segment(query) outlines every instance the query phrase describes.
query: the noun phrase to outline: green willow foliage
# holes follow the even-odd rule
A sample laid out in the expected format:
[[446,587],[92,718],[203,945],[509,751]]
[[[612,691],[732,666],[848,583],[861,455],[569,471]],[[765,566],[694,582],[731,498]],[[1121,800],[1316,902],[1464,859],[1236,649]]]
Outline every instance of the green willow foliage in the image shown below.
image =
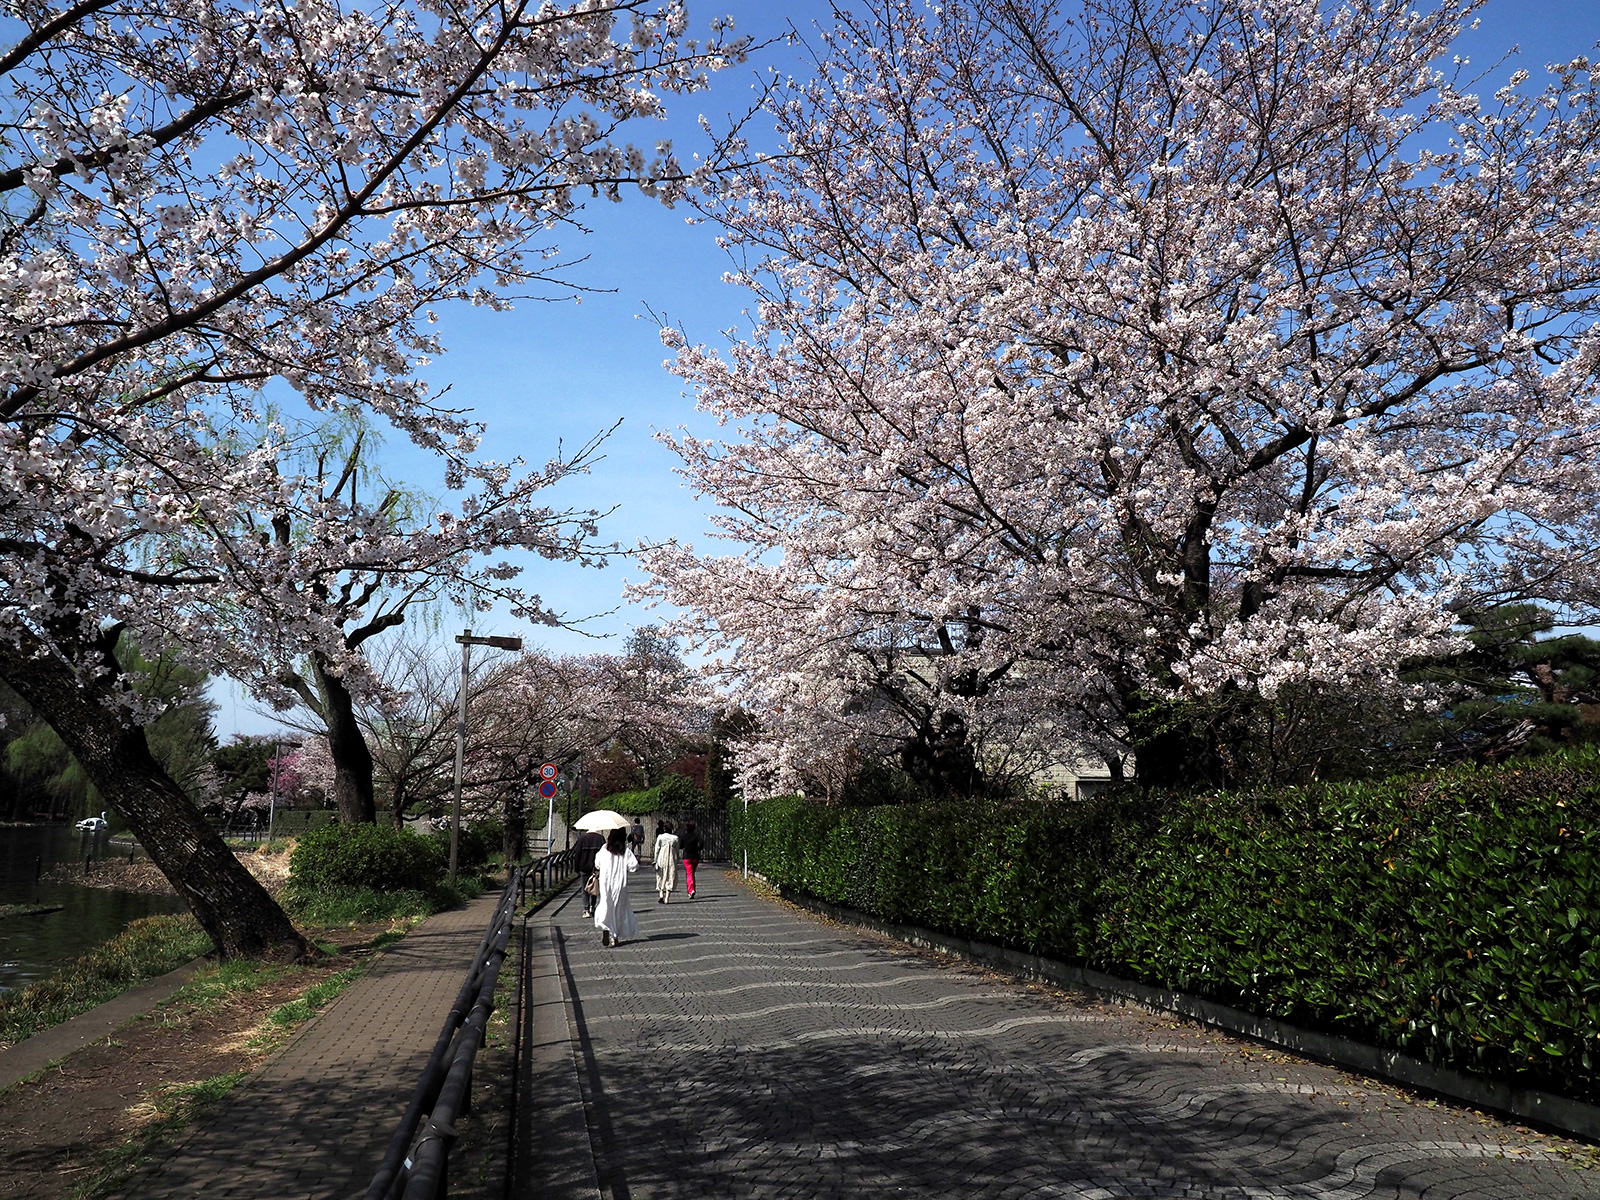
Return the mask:
[[1496,768],[1466,766],[1383,781],[1197,797],[1110,796],[1085,805],[1046,802],[933,804],[853,809],[780,799],[753,805],[740,833],[752,866],[774,882],[873,914],[1052,956],[1394,1049],[1436,1064],[1599,1102],[1600,1024],[1600,750],[1584,750]]

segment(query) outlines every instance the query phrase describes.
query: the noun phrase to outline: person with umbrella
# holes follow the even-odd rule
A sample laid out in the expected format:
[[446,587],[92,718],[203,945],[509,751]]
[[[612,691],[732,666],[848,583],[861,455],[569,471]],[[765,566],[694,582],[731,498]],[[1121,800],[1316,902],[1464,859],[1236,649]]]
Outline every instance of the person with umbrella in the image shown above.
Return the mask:
[[602,945],[613,945],[616,937],[637,933],[637,923],[626,894],[627,874],[637,868],[638,860],[627,848],[628,818],[612,810],[598,809],[583,814],[573,826],[583,834],[574,845],[578,852],[575,863],[585,892],[584,917],[594,917],[596,927],[602,929]]
[[640,929],[627,892],[628,875],[639,868],[639,860],[628,846],[626,830],[619,828],[608,833],[606,846],[597,853],[598,894],[594,920],[602,935],[602,945],[614,948],[624,937],[636,937]]

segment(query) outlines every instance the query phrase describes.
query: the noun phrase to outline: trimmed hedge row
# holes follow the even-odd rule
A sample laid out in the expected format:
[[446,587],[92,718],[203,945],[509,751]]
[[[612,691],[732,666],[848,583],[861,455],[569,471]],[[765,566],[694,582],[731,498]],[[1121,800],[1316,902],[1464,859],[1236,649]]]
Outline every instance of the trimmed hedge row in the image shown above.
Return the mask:
[[1599,1102],[1595,1065],[1600,1062],[1600,751],[1586,750],[1498,768],[1464,767],[1383,781],[1198,798],[1107,796],[1087,804],[963,802],[855,809],[831,808],[791,798],[760,802],[735,826],[754,868],[774,882],[876,915],[1056,957],[1400,1051],[1425,1061]]
[[608,808],[623,815],[647,815],[655,812],[703,807],[707,801],[704,795],[687,776],[672,774],[655,787],[636,791],[615,793],[590,801],[589,808]]

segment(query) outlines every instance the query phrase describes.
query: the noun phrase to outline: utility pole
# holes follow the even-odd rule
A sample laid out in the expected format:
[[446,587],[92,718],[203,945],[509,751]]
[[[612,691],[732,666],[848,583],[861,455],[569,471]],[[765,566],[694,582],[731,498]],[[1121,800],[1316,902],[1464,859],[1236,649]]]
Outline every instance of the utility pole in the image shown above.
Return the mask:
[[522,639],[514,637],[473,637],[470,627],[454,640],[462,646],[461,674],[459,687],[454,770],[454,796],[452,808],[449,862],[449,882],[453,885],[457,878],[458,850],[465,739],[467,724],[470,646],[481,645],[509,651],[521,651]]
[[[269,828],[267,834],[267,845],[270,851],[275,820],[275,806],[278,783],[278,775],[281,769],[281,750],[284,744],[280,738],[275,737],[273,765],[270,775],[269,798]],[[299,742],[288,742],[288,748],[298,748],[303,744]]]

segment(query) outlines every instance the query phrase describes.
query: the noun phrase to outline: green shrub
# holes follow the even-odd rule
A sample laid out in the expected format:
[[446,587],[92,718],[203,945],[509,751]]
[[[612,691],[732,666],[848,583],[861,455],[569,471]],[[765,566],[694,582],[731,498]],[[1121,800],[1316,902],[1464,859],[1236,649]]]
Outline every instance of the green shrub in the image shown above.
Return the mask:
[[660,810],[669,811],[692,809],[704,806],[708,800],[705,795],[690,778],[681,774],[674,773],[666,776],[654,790],[657,797],[657,806]]
[[[504,852],[505,831],[503,823],[496,821],[477,821],[469,825],[463,823],[457,839],[458,872],[480,868],[494,859],[499,860]],[[450,831],[446,829],[430,834],[428,839],[438,844],[444,862],[448,864]],[[539,829],[543,827],[545,811],[541,809]]]
[[1088,802],[944,803],[858,809],[825,807],[790,798],[757,803],[734,827],[755,868],[775,882],[877,915],[1053,956],[1396,1049],[1428,1062],[1600,1101],[1600,751],[1589,749],[1493,769],[1465,767],[1367,784],[1333,784],[1252,794],[1142,798],[1129,792]]
[[298,896],[338,889],[369,889],[377,891],[431,890],[441,882],[446,869],[446,851],[442,853],[436,840],[386,826],[371,824],[331,825],[312,830],[300,838],[290,858],[289,888]]
[[592,809],[604,808],[626,815],[644,815],[657,810],[657,795],[654,789],[636,791],[614,793],[599,799],[591,801],[588,807]]
[[591,808],[606,808],[625,815],[645,815],[656,812],[679,811],[703,808],[709,803],[706,794],[699,789],[689,777],[674,773],[665,777],[660,784],[648,789],[611,794],[592,803]]

